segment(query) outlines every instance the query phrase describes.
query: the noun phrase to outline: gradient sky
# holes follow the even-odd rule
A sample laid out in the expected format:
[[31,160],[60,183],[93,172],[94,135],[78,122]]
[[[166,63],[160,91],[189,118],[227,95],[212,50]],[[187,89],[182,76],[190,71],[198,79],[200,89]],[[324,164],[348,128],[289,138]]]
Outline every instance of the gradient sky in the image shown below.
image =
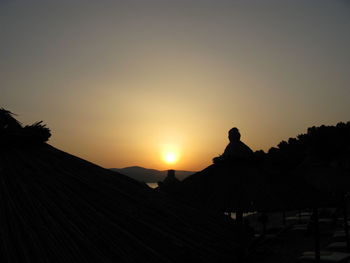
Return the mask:
[[[324,124],[330,125],[350,120],[350,1],[342,0],[254,0],[158,0],[121,1],[53,0],[0,0],[0,106],[13,111],[25,125],[42,119],[53,132],[50,144],[105,167],[121,167],[138,165],[150,168],[200,170],[209,165],[213,157],[222,153],[228,141],[226,132],[232,127],[237,126],[242,134],[242,140],[254,150],[267,150],[281,141],[306,131],[307,127]],[[169,148],[179,153],[179,161],[172,165],[164,164],[161,156]]]

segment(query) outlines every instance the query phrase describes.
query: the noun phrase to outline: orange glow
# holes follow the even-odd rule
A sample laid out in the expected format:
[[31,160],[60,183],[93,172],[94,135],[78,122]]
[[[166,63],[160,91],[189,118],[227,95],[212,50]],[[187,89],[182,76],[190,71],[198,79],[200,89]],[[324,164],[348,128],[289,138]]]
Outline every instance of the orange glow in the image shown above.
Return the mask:
[[[0,17],[5,29],[1,31],[6,49],[6,59],[0,62],[2,72],[0,106],[17,114],[18,120],[27,125],[41,119],[53,133],[48,143],[62,150],[107,168],[119,168],[135,166],[161,170],[172,169],[176,170],[199,171],[212,164],[212,159],[222,154],[228,143],[227,132],[233,127],[238,127],[242,135],[241,140],[253,150],[268,150],[282,141],[305,132],[310,126],[331,125],[350,119],[350,88],[350,62],[343,54],[349,54],[350,34],[349,4],[345,1],[317,1],[317,12],[310,12],[309,2],[300,1],[292,8],[286,8],[282,1],[239,1],[238,5],[230,1],[138,1],[137,5],[130,1],[75,1],[71,9],[69,0],[57,1],[38,1],[34,4],[23,1],[0,1]],[[300,12],[309,15],[295,19]],[[319,25],[316,31],[313,24]]]
[[172,152],[169,152],[165,153],[165,154],[163,158],[166,163],[171,164],[176,163],[178,160],[178,155],[176,153]]

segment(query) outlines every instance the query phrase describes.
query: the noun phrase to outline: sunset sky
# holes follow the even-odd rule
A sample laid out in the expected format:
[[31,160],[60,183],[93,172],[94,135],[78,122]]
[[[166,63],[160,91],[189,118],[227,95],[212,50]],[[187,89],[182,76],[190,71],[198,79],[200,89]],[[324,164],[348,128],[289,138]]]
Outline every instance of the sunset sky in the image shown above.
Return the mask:
[[[43,120],[52,131],[51,145],[107,168],[137,165],[157,169],[172,169],[200,170],[211,164],[212,158],[222,153],[228,141],[226,132],[233,127],[238,127],[242,135],[242,140],[254,150],[267,150],[281,141],[305,132],[308,126],[325,124],[330,125],[350,120],[350,1],[344,0],[163,0],[113,0],[40,0],[0,0],[0,106],[13,111],[24,125]],[[167,165],[163,158],[176,162]]]

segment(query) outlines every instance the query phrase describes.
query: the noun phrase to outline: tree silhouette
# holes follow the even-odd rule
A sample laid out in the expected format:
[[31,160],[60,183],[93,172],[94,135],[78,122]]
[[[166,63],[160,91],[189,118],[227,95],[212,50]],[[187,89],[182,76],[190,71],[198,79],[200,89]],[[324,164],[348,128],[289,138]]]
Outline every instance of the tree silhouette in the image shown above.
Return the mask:
[[318,163],[327,164],[334,163],[339,164],[345,159],[350,157],[350,122],[345,123],[341,122],[334,126],[327,126],[323,125],[318,127],[313,126],[307,129],[307,133],[298,135],[296,138],[289,138],[288,142],[286,141],[282,141],[278,144],[277,148],[273,147],[268,151],[267,158],[269,161],[283,170],[292,170],[304,163]]

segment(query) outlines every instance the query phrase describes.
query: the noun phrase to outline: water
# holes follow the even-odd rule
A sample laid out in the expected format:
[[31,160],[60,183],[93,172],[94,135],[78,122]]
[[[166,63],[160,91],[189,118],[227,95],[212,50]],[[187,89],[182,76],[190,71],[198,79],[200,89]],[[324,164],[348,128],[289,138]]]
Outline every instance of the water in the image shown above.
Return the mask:
[[147,183],[148,186],[154,189],[159,186],[158,185],[157,183],[156,183]]
[[[244,217],[258,213],[256,212],[249,212],[247,213],[243,213],[243,217]],[[236,219],[236,214],[235,213],[231,213],[231,217],[232,219]]]

